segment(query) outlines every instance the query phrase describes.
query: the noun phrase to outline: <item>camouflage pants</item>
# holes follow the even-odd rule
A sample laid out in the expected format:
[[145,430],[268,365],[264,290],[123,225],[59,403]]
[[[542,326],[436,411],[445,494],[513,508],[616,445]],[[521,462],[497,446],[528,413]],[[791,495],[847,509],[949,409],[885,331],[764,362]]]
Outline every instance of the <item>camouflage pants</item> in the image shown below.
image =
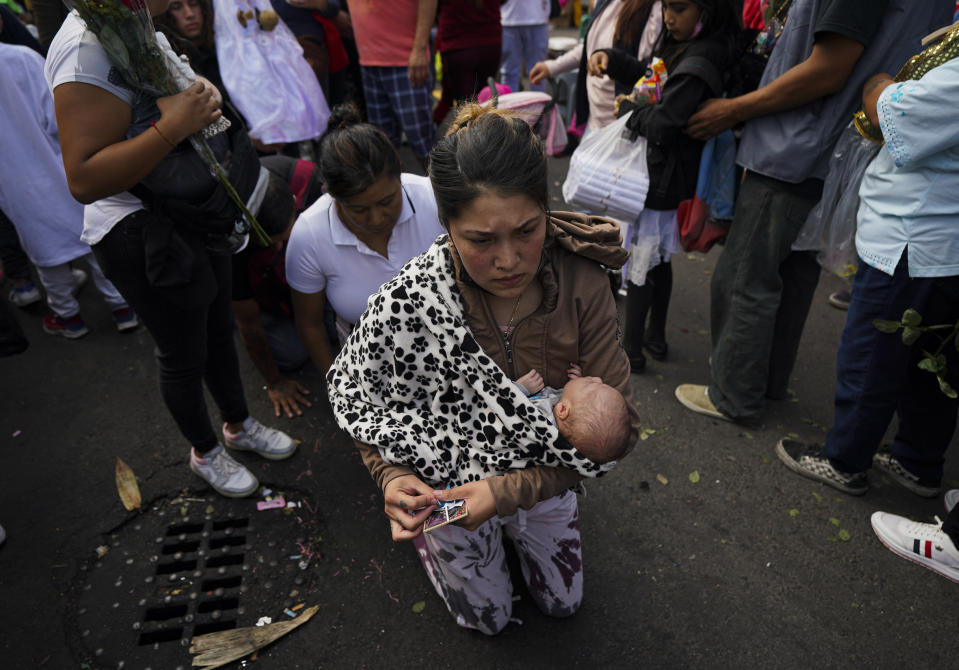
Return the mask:
[[512,610],[512,585],[506,562],[503,541],[504,532],[513,542],[520,558],[523,577],[536,604],[547,615],[561,617],[571,616],[580,606],[583,589],[582,559],[576,496],[570,490],[505,518],[494,517],[474,531],[467,531],[455,525],[444,526],[413,541],[429,578],[458,625],[492,635],[501,631],[509,621]]

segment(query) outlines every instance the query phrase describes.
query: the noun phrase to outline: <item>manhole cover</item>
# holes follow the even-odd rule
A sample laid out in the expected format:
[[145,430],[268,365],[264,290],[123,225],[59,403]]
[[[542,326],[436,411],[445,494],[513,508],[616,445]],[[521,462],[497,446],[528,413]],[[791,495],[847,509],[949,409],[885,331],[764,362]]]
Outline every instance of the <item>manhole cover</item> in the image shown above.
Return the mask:
[[[103,538],[100,555],[82,565],[76,616],[80,644],[98,667],[163,670],[190,667],[189,643],[195,635],[253,625],[264,615],[277,621],[297,612],[314,591],[315,573],[311,568],[319,558],[317,518],[309,500],[299,491],[274,492],[274,508],[259,511],[256,504],[264,498],[230,500],[214,494],[155,500],[144,512]],[[281,508],[275,497],[282,495],[286,504]]]

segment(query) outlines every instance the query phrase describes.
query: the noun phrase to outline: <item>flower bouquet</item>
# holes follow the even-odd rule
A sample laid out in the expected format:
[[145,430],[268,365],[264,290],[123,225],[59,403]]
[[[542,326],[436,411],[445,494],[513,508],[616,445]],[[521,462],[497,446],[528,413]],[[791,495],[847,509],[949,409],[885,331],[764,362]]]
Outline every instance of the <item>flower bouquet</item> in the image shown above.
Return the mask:
[[[89,30],[94,33],[113,64],[130,84],[158,96],[175,95],[192,85],[196,77],[188,65],[174,54],[167,44],[160,44],[146,0],[64,0],[67,7],[76,11]],[[264,246],[270,245],[270,238],[264,231],[232,185],[205,139],[226,130],[231,123],[222,116],[218,121],[190,137],[190,143],[207,164],[242,214],[257,241]]]

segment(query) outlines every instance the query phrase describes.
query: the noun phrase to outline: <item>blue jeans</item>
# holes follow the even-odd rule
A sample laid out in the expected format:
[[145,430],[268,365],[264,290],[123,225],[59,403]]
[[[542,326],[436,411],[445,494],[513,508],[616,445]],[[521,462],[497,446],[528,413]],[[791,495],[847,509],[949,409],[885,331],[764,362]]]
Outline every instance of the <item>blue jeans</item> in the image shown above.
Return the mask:
[[[944,455],[956,428],[957,403],[941,392],[935,376],[916,367],[923,349],[934,351],[939,341],[934,335],[925,335],[913,346],[902,344],[901,333],[885,334],[874,327],[873,319],[899,320],[906,308],[914,308],[922,315],[924,325],[955,323],[959,316],[959,277],[933,278],[909,278],[905,251],[894,275],[890,276],[859,261],[859,268],[853,284],[851,301],[837,356],[837,375],[834,424],[826,439],[825,453],[836,468],[847,473],[865,472],[869,467],[895,411],[899,413],[899,428],[892,445],[892,453],[911,473],[922,479],[936,482],[942,479]],[[954,386],[959,358],[951,342],[944,350]]]
[[294,325],[294,320],[290,317],[278,316],[262,310],[260,317],[262,324],[266,333],[270,349],[277,367],[281,371],[295,371],[304,366],[309,359],[309,355]]
[[[514,92],[519,90],[521,76],[524,72],[528,73],[536,63],[546,59],[548,46],[549,35],[548,24],[540,25],[516,26],[504,26],[502,30],[502,52],[500,70],[502,83],[510,87]],[[530,85],[530,90],[537,91],[544,91],[544,85]]]

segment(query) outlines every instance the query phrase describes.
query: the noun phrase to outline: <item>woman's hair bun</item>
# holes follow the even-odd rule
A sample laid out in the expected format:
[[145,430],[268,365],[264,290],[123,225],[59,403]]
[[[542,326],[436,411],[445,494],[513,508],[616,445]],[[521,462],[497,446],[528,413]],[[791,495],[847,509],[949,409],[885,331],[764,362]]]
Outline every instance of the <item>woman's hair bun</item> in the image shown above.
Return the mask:
[[327,132],[347,128],[362,122],[361,114],[359,110],[353,102],[337,104],[332,110],[327,125]]
[[457,114],[450,126],[446,136],[451,135],[464,128],[469,126],[479,119],[488,115],[493,116],[498,116],[504,118],[515,118],[519,116],[514,110],[508,110],[496,108],[491,105],[475,103],[475,101],[462,104],[459,108]]

